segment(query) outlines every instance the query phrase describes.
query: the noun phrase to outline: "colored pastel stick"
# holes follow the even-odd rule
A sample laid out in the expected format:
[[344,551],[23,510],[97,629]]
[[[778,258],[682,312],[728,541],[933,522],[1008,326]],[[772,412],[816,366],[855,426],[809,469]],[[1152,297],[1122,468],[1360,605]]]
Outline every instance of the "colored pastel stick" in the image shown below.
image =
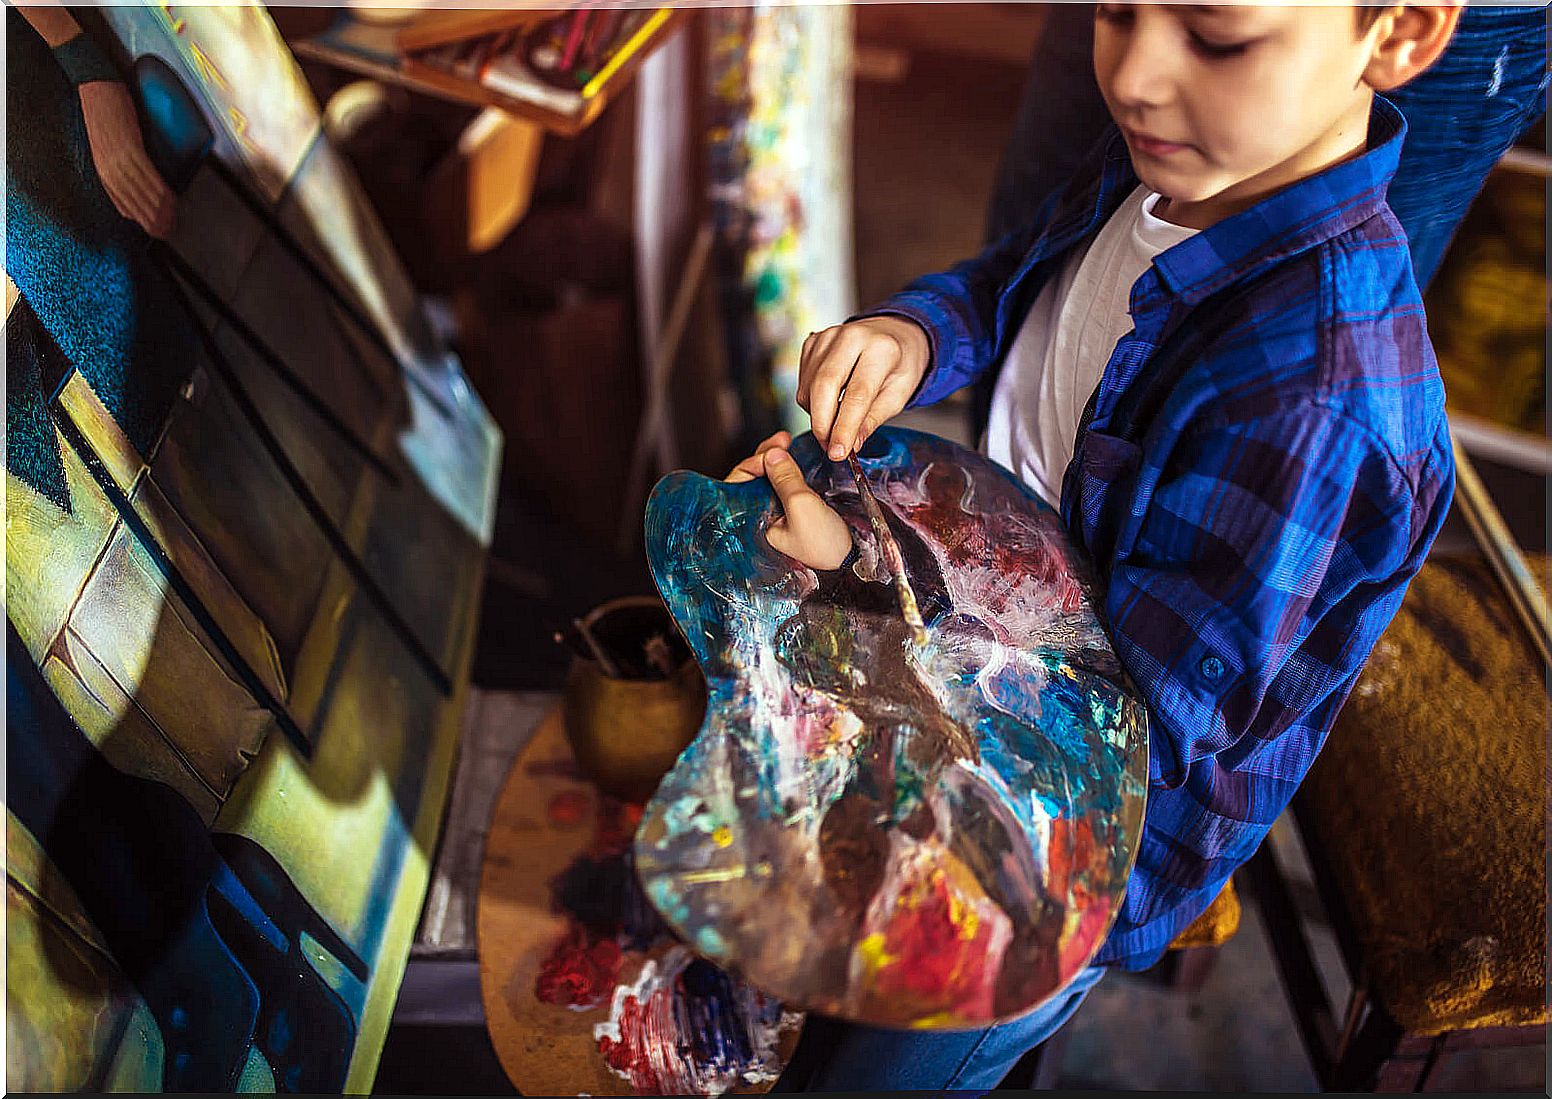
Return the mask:
[[559,67],[563,70],[570,70],[576,61],[590,14],[586,9],[575,12],[572,19],[562,54]]
[[599,72],[582,88],[581,95],[585,98],[589,98],[597,93],[609,79],[663,27],[673,15],[672,9],[664,8],[656,11],[619,50],[614,53]]

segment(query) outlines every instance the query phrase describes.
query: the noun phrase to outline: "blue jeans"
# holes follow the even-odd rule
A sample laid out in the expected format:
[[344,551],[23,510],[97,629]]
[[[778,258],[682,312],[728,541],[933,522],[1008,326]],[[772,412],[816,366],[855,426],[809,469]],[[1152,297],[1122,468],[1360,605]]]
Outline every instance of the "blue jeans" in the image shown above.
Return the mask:
[[1406,231],[1418,284],[1425,287],[1433,276],[1456,229],[1496,161],[1545,113],[1547,85],[1547,8],[1469,7],[1462,14],[1455,36],[1439,61],[1419,78],[1387,95],[1401,110],[1409,126],[1396,175],[1388,191],[1388,201]]
[[805,1086],[806,1091],[845,1092],[887,1090],[950,1091],[978,1095],[996,1087],[1023,1054],[1049,1037],[1071,1018],[1091,988],[1106,972],[1101,966],[1083,969],[1070,985],[1053,1000],[1022,1017],[997,1026],[965,1031],[899,1030],[853,1025],[842,1026],[833,1051]]

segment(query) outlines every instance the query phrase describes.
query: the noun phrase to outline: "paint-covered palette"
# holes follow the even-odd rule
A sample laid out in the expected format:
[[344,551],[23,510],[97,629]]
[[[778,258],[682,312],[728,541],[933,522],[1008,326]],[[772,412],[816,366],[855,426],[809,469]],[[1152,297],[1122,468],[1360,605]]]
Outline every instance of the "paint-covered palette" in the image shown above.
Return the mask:
[[912,643],[846,464],[828,462],[807,434],[791,450],[810,483],[852,526],[860,553],[848,568],[819,574],[769,547],[762,532],[780,510],[766,480],[729,484],[682,471],[663,478],[647,504],[646,543],[654,578],[709,682],[706,722],[648,804],[635,840],[636,865],[648,900],[692,948],[789,1004],[878,1025],[960,1029],[1022,1014],[1062,988],[1098,949],[1119,905],[1141,830],[1147,775],[1147,720],[1095,615],[1086,571],[1055,513],[995,464],[956,444],[922,433],[886,427],[863,448],[862,466],[902,554],[930,635],[925,648]]

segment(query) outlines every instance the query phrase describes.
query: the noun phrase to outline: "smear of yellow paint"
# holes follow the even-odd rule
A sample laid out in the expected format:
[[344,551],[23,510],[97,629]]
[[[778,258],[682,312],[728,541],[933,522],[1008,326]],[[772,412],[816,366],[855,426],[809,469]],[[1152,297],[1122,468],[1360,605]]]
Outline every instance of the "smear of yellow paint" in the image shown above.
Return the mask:
[[909,1023],[909,1027],[913,1029],[935,1029],[962,1025],[963,1019],[956,1012],[944,1011],[916,1018]]
[[733,842],[733,834],[731,829],[726,825],[719,825],[712,833],[711,837],[716,846],[720,848],[726,848]]
[[971,941],[975,939],[978,931],[979,923],[979,913],[971,906],[962,904],[963,919],[958,924],[958,931],[960,938],[966,941]]
[[1075,907],[1069,907],[1066,912],[1062,928],[1058,937],[1058,947],[1063,948],[1067,946],[1078,929],[1082,918],[1082,911]]
[[885,939],[882,933],[875,932],[867,936],[859,942],[856,949],[863,960],[870,976],[895,961],[895,956],[888,954],[884,948]]
[[[974,906],[966,900],[962,893],[951,882],[947,884],[950,922],[959,938],[968,942],[975,939],[979,924],[979,915]],[[940,872],[934,876],[941,878],[948,877]]]

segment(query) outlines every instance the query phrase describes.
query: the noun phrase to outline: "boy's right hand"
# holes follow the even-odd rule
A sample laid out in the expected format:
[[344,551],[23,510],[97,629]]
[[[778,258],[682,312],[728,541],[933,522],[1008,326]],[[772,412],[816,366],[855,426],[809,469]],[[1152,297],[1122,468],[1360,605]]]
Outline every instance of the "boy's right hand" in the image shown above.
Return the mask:
[[930,346],[926,332],[917,323],[899,316],[885,315],[861,319],[808,335],[802,349],[796,400],[810,414],[813,432],[832,460],[840,460],[860,448],[873,431],[902,411],[917,389],[929,366]]

